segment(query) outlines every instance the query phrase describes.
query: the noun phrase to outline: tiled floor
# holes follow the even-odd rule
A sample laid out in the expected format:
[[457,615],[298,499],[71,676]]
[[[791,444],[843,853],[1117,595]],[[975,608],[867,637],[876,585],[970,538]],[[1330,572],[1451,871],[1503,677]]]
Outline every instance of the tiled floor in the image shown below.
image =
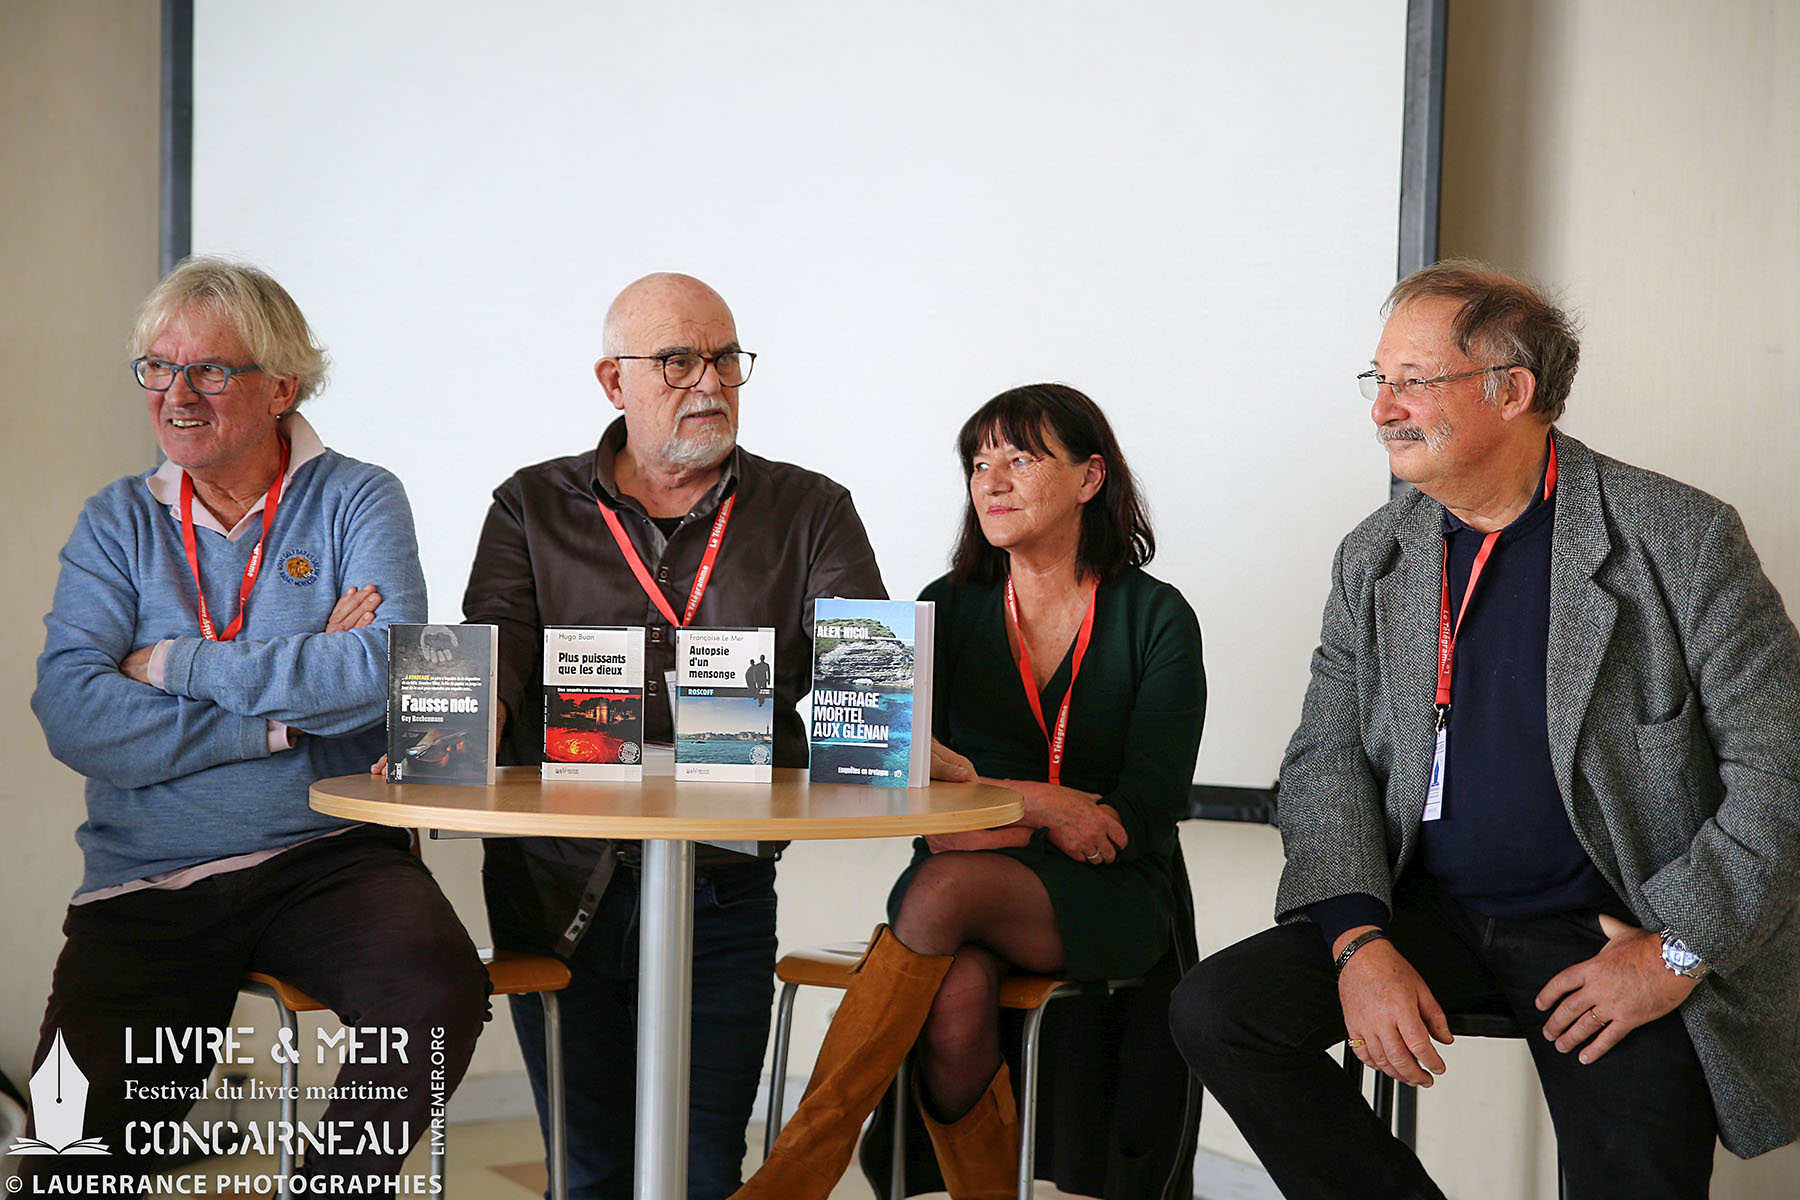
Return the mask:
[[[546,1179],[541,1139],[535,1121],[524,1119],[456,1125],[450,1127],[444,1193],[446,1200],[523,1200],[544,1194]],[[207,1194],[226,1198],[264,1196],[269,1192],[219,1190],[218,1176],[267,1176],[276,1169],[273,1158],[244,1156],[226,1160],[213,1160],[193,1164],[174,1175],[205,1175],[210,1186]],[[832,1200],[871,1200],[873,1194],[854,1165],[830,1196]],[[761,1161],[763,1126],[760,1122],[750,1126],[746,1175]],[[423,1175],[428,1171],[428,1155],[423,1148],[415,1150],[406,1163],[405,1173]],[[1051,1200],[1064,1194],[1039,1183],[1036,1200]]]

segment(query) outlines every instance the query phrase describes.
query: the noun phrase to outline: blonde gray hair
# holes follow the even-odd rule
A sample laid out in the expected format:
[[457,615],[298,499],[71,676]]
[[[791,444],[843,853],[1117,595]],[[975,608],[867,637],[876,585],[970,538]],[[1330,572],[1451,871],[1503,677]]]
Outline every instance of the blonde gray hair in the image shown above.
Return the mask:
[[198,309],[230,324],[249,348],[255,362],[269,375],[296,379],[295,407],[323,388],[329,359],[291,295],[276,281],[257,267],[217,257],[191,256],[183,260],[153,290],[140,307],[128,345],[132,358],[143,356],[169,323],[188,310]]
[[[1397,282],[1381,308],[1384,316],[1413,301],[1426,298],[1450,300],[1460,305],[1451,325],[1452,340],[1461,353],[1489,365],[1518,364],[1530,370],[1537,381],[1532,410],[1550,424],[1562,417],[1579,363],[1579,325],[1574,317],[1554,302],[1547,291],[1471,259],[1449,259],[1416,271]],[[1484,397],[1494,403],[1506,377],[1496,371],[1484,377]]]

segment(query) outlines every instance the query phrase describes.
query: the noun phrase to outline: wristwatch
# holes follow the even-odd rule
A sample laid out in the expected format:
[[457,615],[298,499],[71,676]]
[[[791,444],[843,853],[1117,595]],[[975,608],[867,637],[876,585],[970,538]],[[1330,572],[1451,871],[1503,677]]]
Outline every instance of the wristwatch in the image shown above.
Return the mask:
[[1661,933],[1661,955],[1664,965],[1673,973],[1688,978],[1698,980],[1710,974],[1712,969],[1670,929],[1666,928]]

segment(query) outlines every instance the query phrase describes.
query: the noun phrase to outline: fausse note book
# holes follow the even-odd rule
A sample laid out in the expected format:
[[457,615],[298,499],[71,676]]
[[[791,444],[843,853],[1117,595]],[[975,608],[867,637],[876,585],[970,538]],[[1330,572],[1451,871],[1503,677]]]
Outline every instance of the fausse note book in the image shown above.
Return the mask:
[[495,782],[496,716],[495,693],[498,629],[495,625],[392,624],[388,630],[389,685],[387,706],[388,782],[482,785]]

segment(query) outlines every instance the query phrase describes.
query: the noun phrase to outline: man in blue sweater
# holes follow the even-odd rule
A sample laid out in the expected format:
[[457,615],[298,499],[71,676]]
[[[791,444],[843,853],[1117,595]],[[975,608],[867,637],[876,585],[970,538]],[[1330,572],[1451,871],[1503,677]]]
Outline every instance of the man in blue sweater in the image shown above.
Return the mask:
[[[276,974],[318,998],[363,1034],[364,1049],[343,1066],[307,1167],[310,1174],[386,1178],[428,1127],[432,1098],[457,1086],[486,1013],[487,977],[460,922],[401,831],[353,824],[311,810],[307,787],[319,778],[361,771],[383,746],[387,622],[423,620],[425,596],[409,505],[394,475],[327,450],[296,407],[320,386],[326,359],[292,298],[263,272],[219,260],[189,259],[147,298],[134,333],[134,371],[166,461],[157,471],[116,481],[87,502],[65,550],[32,703],[54,756],[86,777],[87,819],[77,831],[86,871],[70,907],[34,1066],[62,1054],[90,1081],[83,1134],[103,1142],[111,1158],[22,1158],[27,1175],[143,1175],[187,1109],[213,1058],[191,1048],[229,1023],[241,976],[252,969]],[[231,1056],[269,1062],[270,1046],[244,1044]]]

